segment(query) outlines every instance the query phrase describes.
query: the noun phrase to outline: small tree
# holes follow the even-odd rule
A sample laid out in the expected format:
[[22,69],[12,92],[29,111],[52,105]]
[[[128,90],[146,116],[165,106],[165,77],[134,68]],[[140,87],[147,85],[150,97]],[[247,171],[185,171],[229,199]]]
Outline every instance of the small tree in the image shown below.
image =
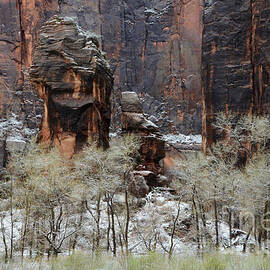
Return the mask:
[[[106,201],[108,209],[108,230],[112,232],[113,254],[116,255],[117,244],[116,227],[116,210],[114,202],[114,196],[117,191],[124,191],[125,197],[125,205],[126,213],[125,230],[120,226],[125,243],[126,251],[128,253],[128,234],[130,215],[130,211],[128,199],[128,182],[130,171],[134,168],[136,155],[139,148],[139,140],[136,136],[128,135],[121,138],[112,139],[110,148],[106,150],[97,148],[95,144],[91,144],[85,147],[83,151],[74,159],[74,166],[73,177],[80,180],[83,186],[82,198],[86,208],[96,224],[96,228],[95,245],[94,249],[98,250],[100,246],[100,240],[101,236],[100,223],[101,209],[100,207],[102,199]],[[93,200],[96,202],[95,208],[91,208],[88,201]],[[110,242],[107,238],[107,243],[109,249]],[[108,239],[110,235],[108,231],[107,237]]]
[[[201,154],[197,155],[195,159],[193,157],[178,161],[177,167],[180,172],[177,176],[181,189],[186,189],[190,195],[187,199],[192,201],[195,214],[198,248],[200,248],[199,233],[200,230],[199,211],[203,226],[206,229],[204,209],[208,205],[212,205],[214,212],[216,242],[216,246],[219,247],[219,219],[224,213],[225,208],[228,213],[228,219],[230,239],[230,244],[232,244],[232,218],[234,213],[239,213],[242,211],[248,211],[253,213],[257,216],[267,213],[269,198],[269,185],[268,181],[269,167],[269,158],[267,152],[270,124],[268,119],[260,117],[253,117],[234,115],[228,116],[224,114],[217,114],[214,126],[219,137],[217,142],[211,146],[205,156]],[[248,228],[247,240],[253,227]],[[251,194],[248,198],[248,204],[246,194]]]
[[48,247],[47,251],[49,257],[50,254],[57,255],[61,250],[62,245],[66,239],[70,237],[74,232],[69,227],[69,205],[74,203],[73,199],[70,195],[78,183],[70,177],[70,168],[67,161],[63,160],[55,149],[45,149],[38,145],[32,142],[25,153],[16,156],[9,164],[9,168],[15,181],[13,191],[15,195],[12,197],[16,198],[16,206],[24,211],[24,229],[22,230],[21,251],[23,255],[29,224],[31,218],[33,223],[38,224],[40,237],[47,241]]

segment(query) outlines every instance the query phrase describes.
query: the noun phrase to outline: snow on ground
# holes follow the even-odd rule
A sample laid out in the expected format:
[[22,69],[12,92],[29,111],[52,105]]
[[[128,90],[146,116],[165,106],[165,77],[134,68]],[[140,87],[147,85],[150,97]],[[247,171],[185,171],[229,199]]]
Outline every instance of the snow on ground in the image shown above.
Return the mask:
[[[178,200],[176,196],[164,191],[153,191],[144,200],[133,198],[133,203],[130,203],[130,207],[131,217],[129,229],[129,249],[134,254],[144,254],[150,251],[155,251],[165,253],[169,251],[171,244],[171,234],[178,207]],[[192,216],[192,208],[190,204],[182,202],[179,204],[180,210],[179,218],[176,223],[175,235],[173,240],[174,250],[174,254],[191,255],[197,253],[196,232],[195,225]],[[90,213],[86,212],[83,215],[82,227],[78,233],[77,250],[92,251],[93,237],[96,232],[96,224]],[[119,239],[120,232],[124,230],[126,217],[124,203],[124,194],[118,194],[115,198],[115,204],[117,215],[115,222],[116,228],[118,252],[121,251]],[[106,239],[108,224],[107,205],[105,201],[101,201],[101,220],[100,224],[101,234],[100,244],[105,250],[107,243]],[[14,210],[14,242],[16,247],[19,247],[23,225],[24,211]],[[0,232],[5,232],[7,244],[10,247],[11,223],[10,214],[8,211],[0,212]],[[219,221],[219,238],[221,251],[226,251],[230,245],[229,236],[229,225],[222,221]],[[246,236],[246,232],[234,229],[233,233],[235,236],[232,241],[232,247],[234,251],[242,251]],[[214,247],[215,241],[215,221],[209,216],[207,222],[206,227],[212,243],[210,246]],[[69,224],[77,224],[80,219],[80,215],[75,213],[69,218]],[[62,253],[66,254],[68,250],[69,240],[67,238],[62,247]],[[249,238],[247,251],[256,245],[255,240],[251,237]],[[0,253],[4,252],[3,237],[3,233],[0,233]],[[95,213],[96,206],[94,201],[89,202],[89,208]],[[76,230],[75,225],[70,225],[68,233]],[[48,220],[43,220],[44,224],[49,227]],[[64,234],[64,228],[60,233]],[[63,229],[66,224],[64,220]],[[112,234],[109,239],[112,240]],[[61,239],[61,234],[58,238]],[[202,224],[200,226],[202,230]]]
[[194,144],[201,144],[202,142],[202,136],[200,135],[188,135],[188,136],[181,134],[176,134],[178,135],[172,134],[166,134],[168,135],[163,135],[163,140],[170,144],[185,144],[189,145]]

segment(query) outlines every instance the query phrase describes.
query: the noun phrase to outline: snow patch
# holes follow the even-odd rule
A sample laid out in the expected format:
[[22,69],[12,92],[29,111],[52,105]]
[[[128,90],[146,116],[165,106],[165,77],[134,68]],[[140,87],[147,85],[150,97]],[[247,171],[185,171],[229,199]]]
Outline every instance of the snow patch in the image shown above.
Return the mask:
[[200,135],[188,135],[188,136],[181,134],[176,134],[178,135],[172,134],[166,134],[168,135],[163,135],[163,140],[170,144],[185,144],[189,145],[196,144],[202,144],[202,136]]

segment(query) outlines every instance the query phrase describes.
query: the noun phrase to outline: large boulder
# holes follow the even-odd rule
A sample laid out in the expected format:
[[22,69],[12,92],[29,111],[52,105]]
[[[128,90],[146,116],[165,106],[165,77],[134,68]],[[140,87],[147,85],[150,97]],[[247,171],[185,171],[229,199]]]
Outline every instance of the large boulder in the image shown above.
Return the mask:
[[158,129],[157,125],[156,125],[145,117],[142,113],[126,112],[124,113],[122,113],[121,122],[122,130],[131,131],[135,131],[133,130],[139,131],[146,132],[156,132],[159,130]]
[[20,138],[12,137],[8,137],[6,140],[6,151],[10,153],[19,152],[23,152],[26,146],[26,141]]
[[40,142],[57,145],[60,151],[66,158],[70,158],[78,148],[79,149],[88,139],[97,140],[99,146],[108,147],[109,143],[109,130],[111,113],[110,104],[110,98],[113,85],[113,78],[108,64],[103,53],[99,48],[99,43],[95,35],[88,32],[83,31],[72,18],[54,16],[51,20],[47,21],[40,30],[39,37],[33,58],[33,64],[30,71],[31,80],[34,84],[39,95],[44,101],[44,111],[39,138]]
[[142,107],[142,105],[137,94],[135,92],[127,91],[128,92],[123,92],[121,96],[121,108],[122,112],[128,112],[141,113],[143,112]]

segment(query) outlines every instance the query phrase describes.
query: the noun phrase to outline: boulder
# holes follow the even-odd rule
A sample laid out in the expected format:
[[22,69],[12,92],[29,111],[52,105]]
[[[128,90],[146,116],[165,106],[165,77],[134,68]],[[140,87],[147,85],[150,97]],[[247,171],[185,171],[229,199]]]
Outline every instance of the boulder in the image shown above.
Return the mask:
[[121,122],[122,130],[125,131],[132,131],[136,130],[137,131],[152,132],[156,132],[158,131],[158,127],[152,122],[145,117],[142,113],[138,113],[124,112],[123,114],[122,112]]
[[150,191],[149,187],[146,182],[146,179],[141,175],[136,175],[132,174],[131,179],[129,183],[129,192],[138,198],[142,198],[146,196],[149,192]]
[[6,150],[8,153],[19,152],[23,152],[26,146],[26,141],[25,141],[19,138],[9,137],[6,140]]
[[134,92],[128,91],[126,92],[122,92],[121,97],[121,106],[122,112],[128,112],[141,113],[143,112],[142,107],[141,100],[140,102],[138,95]]
[[168,177],[167,177],[163,175],[158,175],[156,178],[156,182],[159,187],[167,187],[170,183],[171,182]]

